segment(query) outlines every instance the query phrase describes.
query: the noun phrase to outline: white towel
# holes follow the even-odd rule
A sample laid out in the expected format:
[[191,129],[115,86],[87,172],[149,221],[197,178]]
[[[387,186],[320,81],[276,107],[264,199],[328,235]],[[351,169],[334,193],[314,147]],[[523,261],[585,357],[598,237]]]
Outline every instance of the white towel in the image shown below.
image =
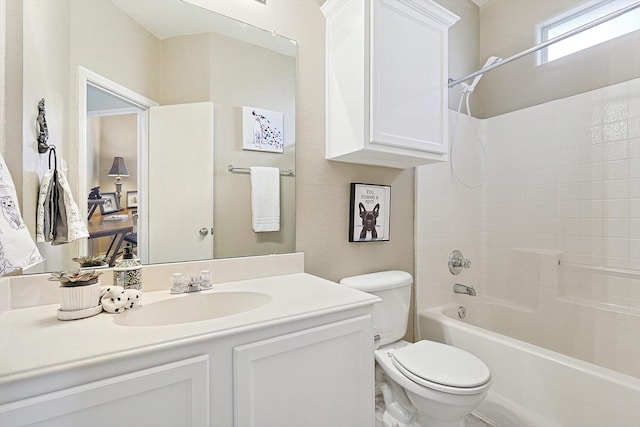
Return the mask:
[[43,260],[21,216],[18,204],[17,196],[14,183],[1,153],[0,154],[0,265],[0,275],[8,273],[19,268],[24,269],[37,263]]
[[254,232],[271,232],[280,230],[280,173],[279,168],[267,167],[250,167],[251,179],[251,190],[252,224]]

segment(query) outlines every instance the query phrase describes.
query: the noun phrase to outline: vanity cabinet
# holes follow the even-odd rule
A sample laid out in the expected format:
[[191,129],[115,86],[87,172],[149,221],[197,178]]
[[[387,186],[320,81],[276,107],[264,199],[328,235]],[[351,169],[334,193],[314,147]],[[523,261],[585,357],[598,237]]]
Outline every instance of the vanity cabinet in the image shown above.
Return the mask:
[[326,158],[339,161],[399,168],[407,168],[428,163],[448,160],[448,29],[460,18],[430,0],[329,0],[321,6],[326,18]]
[[209,357],[205,355],[145,369],[44,394],[12,403],[0,406],[0,424],[5,427],[33,425],[52,427],[84,427],[92,425],[143,426],[169,427],[182,426],[208,426],[209,402],[208,398],[209,382],[208,374]]
[[[121,357],[109,362],[95,362],[27,381],[4,390],[0,407],[0,426],[13,427],[30,425],[53,427],[117,426],[132,427],[148,426],[161,427],[262,427],[267,426],[290,427],[323,427],[328,426],[369,427],[374,424],[373,330],[369,308],[283,324],[244,333],[182,345],[163,346],[133,357]],[[30,396],[16,400],[11,398],[13,394]]]
[[369,315],[235,347],[233,351],[234,363],[234,411],[235,427],[254,427],[267,426],[290,427],[317,427],[334,426],[369,427],[373,425],[373,388],[371,375],[374,364],[372,357],[373,349],[368,353],[362,349],[372,347],[372,337],[369,333],[371,321]]

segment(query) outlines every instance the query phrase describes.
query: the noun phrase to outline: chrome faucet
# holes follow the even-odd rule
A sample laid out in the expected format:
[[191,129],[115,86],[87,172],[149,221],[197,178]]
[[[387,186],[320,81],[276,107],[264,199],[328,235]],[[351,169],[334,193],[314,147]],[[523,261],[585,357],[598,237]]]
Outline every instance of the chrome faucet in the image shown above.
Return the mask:
[[200,275],[192,276],[188,281],[183,277],[182,273],[176,273],[172,275],[172,285],[170,293],[174,294],[183,293],[192,293],[212,289],[212,285],[210,279],[210,274],[208,270],[203,270]]
[[201,282],[192,280],[187,286],[185,293],[199,292],[201,289]]
[[471,262],[469,259],[465,259],[462,253],[458,250],[455,250],[450,253],[448,261],[448,266],[451,274],[456,275],[460,273],[464,269],[469,269],[471,266]]
[[467,294],[471,296],[476,296],[476,292],[473,286],[471,286],[455,283],[453,289],[455,293],[463,294]]

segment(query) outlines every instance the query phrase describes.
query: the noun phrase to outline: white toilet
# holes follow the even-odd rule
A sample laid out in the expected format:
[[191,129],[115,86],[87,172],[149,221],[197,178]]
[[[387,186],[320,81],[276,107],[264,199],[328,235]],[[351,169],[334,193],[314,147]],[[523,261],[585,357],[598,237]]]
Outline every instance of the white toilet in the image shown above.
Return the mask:
[[386,271],[341,279],[341,284],[378,296],[382,301],[374,306],[373,317],[376,345],[375,358],[377,362],[376,371],[376,388],[382,391],[386,409],[383,416],[384,427],[465,427],[465,417],[483,401],[490,386],[490,373],[488,367],[477,357],[459,348],[427,340],[411,343],[402,340],[406,332],[409,312],[412,278],[411,274],[401,271]]

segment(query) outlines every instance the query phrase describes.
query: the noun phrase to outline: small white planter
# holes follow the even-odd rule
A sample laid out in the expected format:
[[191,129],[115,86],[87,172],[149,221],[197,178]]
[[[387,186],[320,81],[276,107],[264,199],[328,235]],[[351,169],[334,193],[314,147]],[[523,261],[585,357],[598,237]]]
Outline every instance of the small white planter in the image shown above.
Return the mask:
[[87,317],[97,314],[102,310],[100,303],[100,281],[93,284],[80,286],[61,286],[60,310],[58,312],[58,318],[62,320],[69,320]]

